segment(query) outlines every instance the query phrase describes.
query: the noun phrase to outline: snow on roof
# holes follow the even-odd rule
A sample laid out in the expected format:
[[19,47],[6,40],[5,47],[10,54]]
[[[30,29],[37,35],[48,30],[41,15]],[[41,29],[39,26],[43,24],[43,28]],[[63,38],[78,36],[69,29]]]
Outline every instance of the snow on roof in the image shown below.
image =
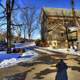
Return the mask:
[[77,31],[79,29],[76,27],[69,27],[69,30],[72,31]]

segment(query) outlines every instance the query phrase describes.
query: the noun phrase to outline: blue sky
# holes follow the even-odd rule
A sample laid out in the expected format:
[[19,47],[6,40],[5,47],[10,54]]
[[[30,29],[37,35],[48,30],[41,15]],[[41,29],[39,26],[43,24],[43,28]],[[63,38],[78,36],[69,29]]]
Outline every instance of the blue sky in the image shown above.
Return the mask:
[[[71,8],[71,0],[23,0],[23,1],[26,7],[27,6],[35,6],[38,11],[42,10],[41,9],[41,8],[46,7],[59,8]],[[75,4],[75,9],[80,9],[80,0],[74,0]],[[38,34],[33,35],[33,38],[39,38],[40,36],[40,35],[37,31],[36,33]]]
[[[71,8],[71,4],[70,4],[71,3],[71,0],[14,0],[17,1],[20,5],[25,7],[25,6],[35,6],[36,9],[38,13],[41,11],[41,8],[43,8],[43,7],[51,7],[51,8]],[[80,9],[80,0],[74,0],[75,3],[75,9]],[[36,32],[34,33],[34,35],[31,36],[35,39],[37,38],[40,38],[40,34],[38,30],[36,30]],[[2,1],[6,1],[6,0],[2,0]],[[0,0],[1,1],[1,0]],[[23,3],[22,2],[23,2]]]
[[[70,0],[23,0],[24,3],[29,6],[32,5],[36,6],[36,8],[49,7],[63,8],[71,8],[70,2],[72,1]],[[80,0],[74,0],[75,4],[75,8],[80,8]]]

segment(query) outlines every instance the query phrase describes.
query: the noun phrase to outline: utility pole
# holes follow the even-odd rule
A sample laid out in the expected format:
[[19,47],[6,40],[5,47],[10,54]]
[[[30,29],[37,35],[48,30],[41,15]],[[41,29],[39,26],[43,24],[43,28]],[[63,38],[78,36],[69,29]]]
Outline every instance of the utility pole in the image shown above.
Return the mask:
[[75,17],[76,17],[74,5],[74,0],[71,0],[72,12],[72,14],[74,22],[75,22]]

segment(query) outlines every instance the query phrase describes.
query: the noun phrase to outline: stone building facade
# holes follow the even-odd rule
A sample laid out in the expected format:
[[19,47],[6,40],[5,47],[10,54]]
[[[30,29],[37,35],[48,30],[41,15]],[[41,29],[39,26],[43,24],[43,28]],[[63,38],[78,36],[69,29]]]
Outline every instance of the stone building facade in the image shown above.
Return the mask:
[[54,8],[43,8],[41,12],[40,20],[41,22],[41,39],[43,40],[47,40],[49,44],[49,46],[53,47],[54,48],[64,48],[69,47],[73,44],[79,47],[80,41],[80,30],[79,26],[80,20],[80,10],[76,10],[75,13],[76,11],[76,16],[75,20],[73,19],[72,10],[70,9]]

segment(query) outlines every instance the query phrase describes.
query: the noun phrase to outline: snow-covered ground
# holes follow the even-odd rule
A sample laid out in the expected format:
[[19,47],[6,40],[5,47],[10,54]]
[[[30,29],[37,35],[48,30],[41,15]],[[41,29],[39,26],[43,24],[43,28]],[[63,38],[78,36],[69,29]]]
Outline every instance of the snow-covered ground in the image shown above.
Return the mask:
[[[20,58],[16,58],[4,59],[4,60],[0,62],[0,68],[3,68],[12,66],[17,64],[18,63],[27,61],[28,62],[33,60],[38,57],[38,55],[35,51],[29,50],[30,51],[26,51],[26,52],[22,54]],[[5,52],[5,54],[6,54],[6,53]]]
[[49,47],[41,47],[37,49],[35,50],[37,50],[48,53],[48,54],[52,54],[54,53],[49,51],[59,52],[61,53],[68,54],[79,55],[80,57],[80,52],[78,51],[76,51],[73,49],[62,48],[56,49]]
[[0,54],[6,54],[6,51],[0,51]]
[[[11,54],[7,54],[7,52],[5,51],[0,51],[0,56],[4,56],[0,59],[2,60],[0,63],[0,68],[3,68],[12,66],[18,64],[18,63],[28,61],[26,62],[31,61],[32,61],[38,57],[38,53],[36,53],[36,52],[32,50],[26,49],[26,51],[21,55],[20,56],[17,52],[18,56],[16,54],[12,54],[11,52]],[[21,44],[23,43],[17,43],[15,44],[15,48],[27,48],[25,47],[29,48],[28,47],[30,48],[30,46],[35,46],[35,43],[33,42],[29,42],[31,43],[27,43]]]
[[32,50],[29,50],[25,52],[20,56],[23,57],[28,56],[28,55],[36,57],[37,56],[39,55],[34,51]]
[[23,43],[15,43],[15,48],[25,48],[26,47],[35,46],[35,43],[33,42],[27,42]]
[[[0,59],[2,59],[2,61],[0,63],[0,68],[3,68],[12,66],[17,64],[21,62],[25,62],[26,61],[27,62],[32,61],[38,57],[39,56],[37,52],[33,51],[34,48],[35,50],[43,52],[48,54],[52,54],[54,53],[49,51],[53,51],[67,54],[79,55],[80,57],[79,51],[75,52],[73,49],[69,49],[67,50],[66,48],[62,49],[55,49],[48,47],[37,47],[34,42],[29,42],[27,43],[15,43],[15,48],[25,48],[26,51],[21,55],[17,54],[19,55],[13,54],[7,54],[6,51],[0,51],[0,57],[1,55]],[[36,47],[38,48],[35,48]],[[3,60],[3,58],[4,58],[4,59]]]

